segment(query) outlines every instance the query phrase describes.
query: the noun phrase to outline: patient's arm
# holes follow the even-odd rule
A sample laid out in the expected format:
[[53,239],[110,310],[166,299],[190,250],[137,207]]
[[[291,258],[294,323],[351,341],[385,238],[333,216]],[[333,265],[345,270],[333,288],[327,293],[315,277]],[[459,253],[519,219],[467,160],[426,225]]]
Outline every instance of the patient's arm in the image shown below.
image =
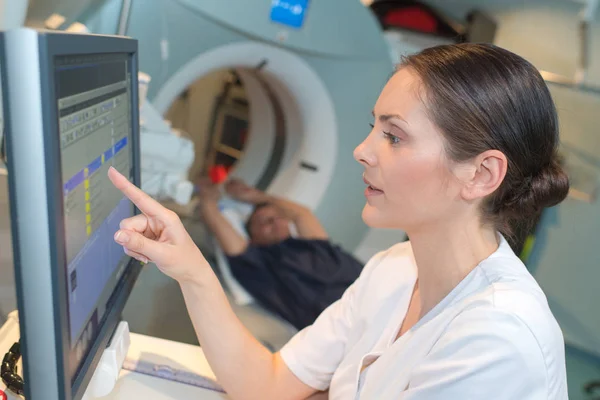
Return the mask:
[[203,203],[200,207],[200,213],[206,225],[218,241],[219,245],[227,256],[236,256],[242,254],[248,248],[248,242],[229,222],[221,213],[216,203]]
[[286,199],[269,195],[257,189],[251,187],[239,180],[231,180],[226,185],[226,189],[229,195],[237,200],[247,202],[255,205],[266,202],[273,204],[280,208],[286,215],[290,219],[294,222],[298,231],[300,237],[306,239],[328,239],[328,235],[320,222],[310,209],[302,205]]
[[262,201],[274,204],[284,211],[287,216],[294,222],[298,231],[299,237],[306,239],[328,239],[328,235],[318,219],[308,208],[283,198],[267,195],[265,193]]
[[200,203],[199,207],[200,213],[207,227],[216,238],[219,245],[227,256],[234,256],[242,254],[248,248],[248,242],[230,223],[222,214],[218,207],[218,202],[220,194],[218,188],[207,180],[202,180],[199,183],[200,188],[199,197]]

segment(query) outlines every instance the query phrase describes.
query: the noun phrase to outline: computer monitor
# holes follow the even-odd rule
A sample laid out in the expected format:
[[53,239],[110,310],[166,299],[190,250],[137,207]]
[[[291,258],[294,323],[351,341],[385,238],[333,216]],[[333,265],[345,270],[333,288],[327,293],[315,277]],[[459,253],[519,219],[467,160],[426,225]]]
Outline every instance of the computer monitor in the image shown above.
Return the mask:
[[17,297],[19,312],[26,399],[80,399],[117,324],[126,300],[142,266],[126,255],[113,239],[121,220],[134,215],[136,210],[109,181],[106,173],[111,165],[140,185],[140,169],[137,76],[137,41],[130,38],[49,32],[22,28],[2,34],[0,42],[8,157],[10,203]]

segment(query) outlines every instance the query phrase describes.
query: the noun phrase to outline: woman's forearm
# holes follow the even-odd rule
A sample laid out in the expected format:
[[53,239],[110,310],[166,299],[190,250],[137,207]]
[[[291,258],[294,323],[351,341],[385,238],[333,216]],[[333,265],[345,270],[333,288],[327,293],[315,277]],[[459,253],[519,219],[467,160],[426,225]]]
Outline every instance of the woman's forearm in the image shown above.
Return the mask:
[[235,315],[217,278],[211,270],[204,271],[197,281],[180,282],[180,285],[188,311],[203,351],[220,384],[224,387],[231,399],[299,399],[304,398],[313,391],[302,385],[294,384],[294,378],[278,356],[273,354],[255,339],[241,323]]

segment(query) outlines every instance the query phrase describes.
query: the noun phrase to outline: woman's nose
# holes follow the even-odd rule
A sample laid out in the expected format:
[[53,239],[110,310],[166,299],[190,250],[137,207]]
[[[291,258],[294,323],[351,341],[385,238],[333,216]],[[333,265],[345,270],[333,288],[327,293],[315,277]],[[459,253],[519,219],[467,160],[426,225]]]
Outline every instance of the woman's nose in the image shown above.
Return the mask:
[[363,142],[356,147],[353,154],[356,161],[360,163],[365,166],[373,166],[375,163],[375,158],[373,153],[370,148],[369,143],[369,136]]

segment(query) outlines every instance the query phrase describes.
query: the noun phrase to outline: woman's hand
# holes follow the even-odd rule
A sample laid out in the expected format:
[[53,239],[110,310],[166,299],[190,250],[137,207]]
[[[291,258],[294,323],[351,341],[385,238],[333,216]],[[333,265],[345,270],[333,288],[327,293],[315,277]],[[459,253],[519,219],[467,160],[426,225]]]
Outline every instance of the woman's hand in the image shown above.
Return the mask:
[[253,204],[256,204],[266,200],[266,197],[264,193],[257,189],[247,185],[242,181],[238,179],[232,179],[226,183],[225,188],[226,192],[233,198],[236,200],[245,202]]
[[108,173],[109,178],[118,189],[137,206],[142,213],[133,217],[125,219],[120,223],[120,229],[114,236],[116,242],[124,247],[125,253],[143,262],[153,262],[164,273],[179,282],[195,280],[203,268],[209,268],[207,262],[185,229],[178,216],[172,211],[165,208],[130,182],[115,169],[111,167]]

